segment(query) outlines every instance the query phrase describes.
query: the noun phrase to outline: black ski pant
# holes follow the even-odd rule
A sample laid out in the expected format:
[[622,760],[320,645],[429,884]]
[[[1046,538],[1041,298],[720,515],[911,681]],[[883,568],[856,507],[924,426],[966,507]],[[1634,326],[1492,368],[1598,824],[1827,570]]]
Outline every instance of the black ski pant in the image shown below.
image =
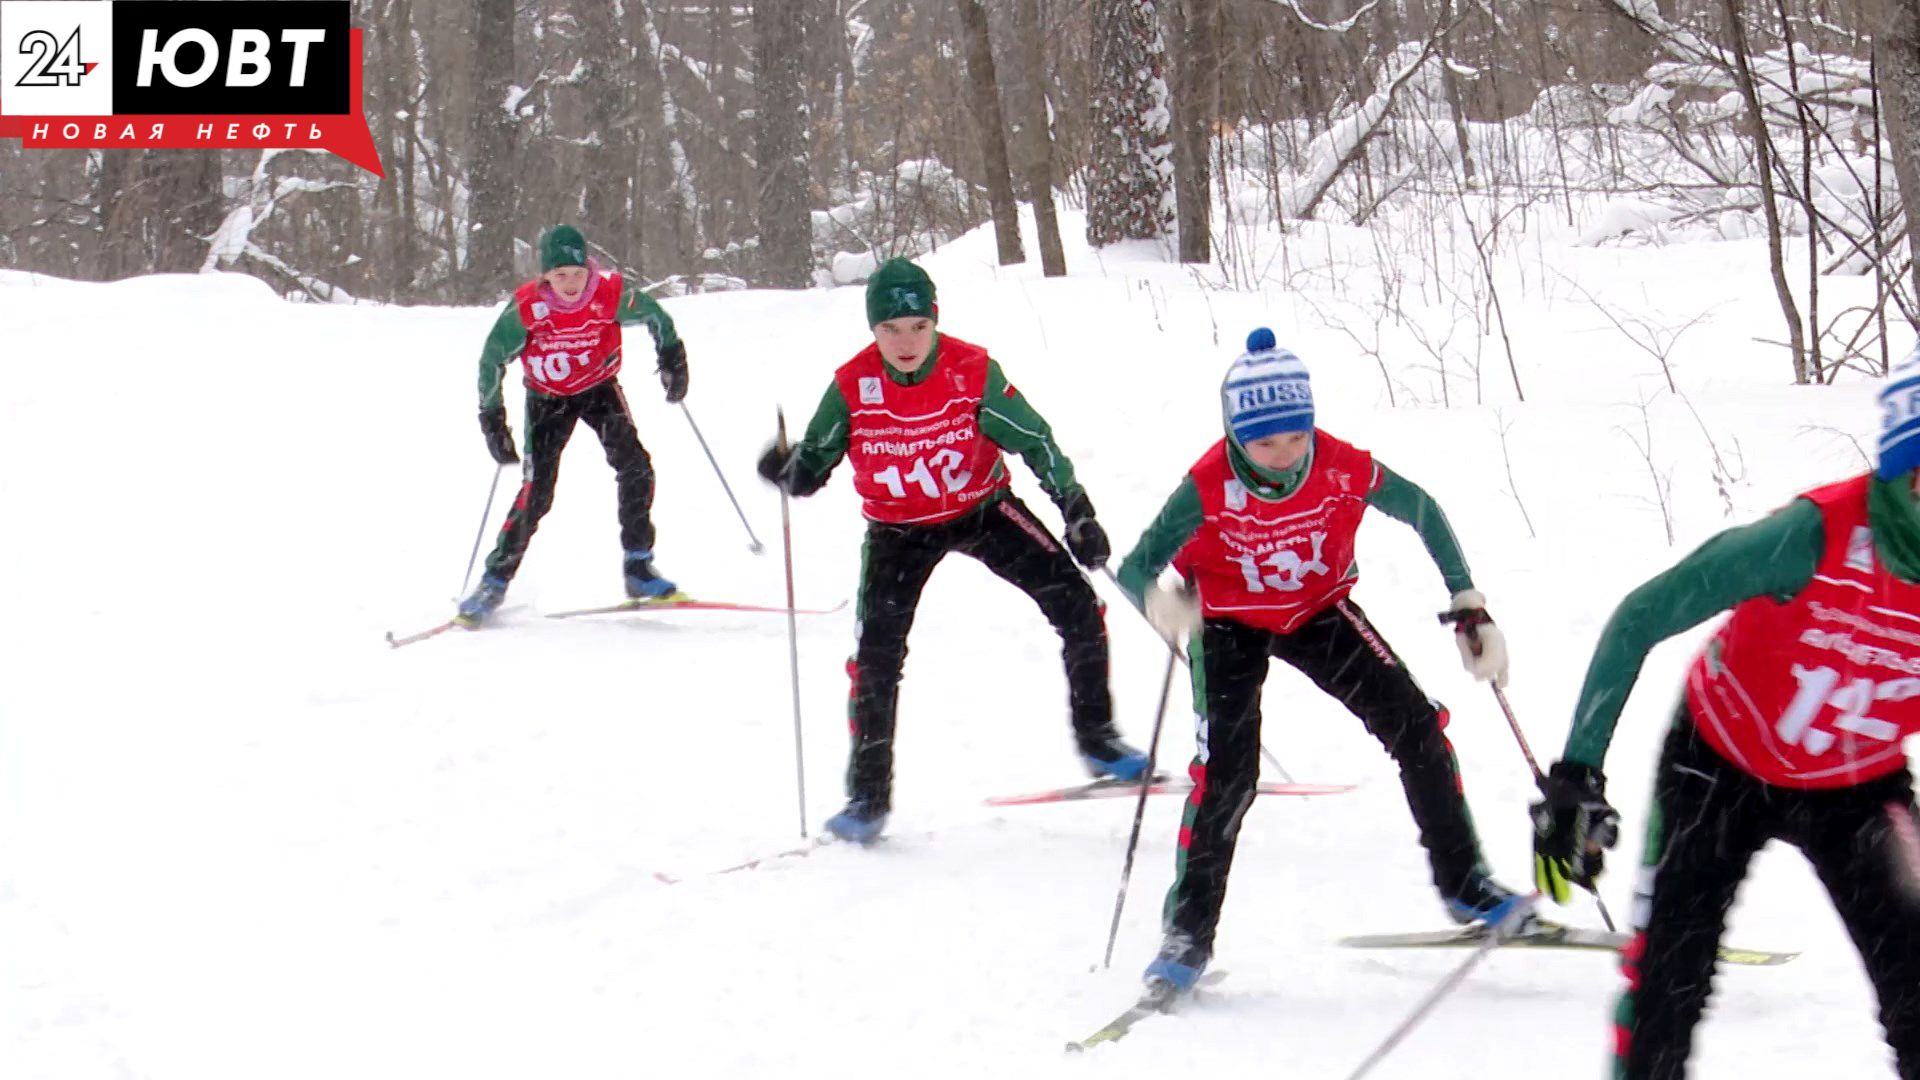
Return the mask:
[[1430,863],[1434,883],[1444,896],[1457,892],[1473,874],[1484,872],[1454,753],[1443,732],[1448,714],[1427,697],[1357,604],[1344,599],[1308,619],[1291,633],[1280,634],[1228,619],[1209,619],[1190,647],[1199,750],[1189,770],[1195,786],[1188,799],[1180,835],[1175,881],[1166,900],[1165,921],[1170,941],[1186,963],[1202,964],[1210,957],[1241,823],[1255,796],[1261,757],[1262,691],[1272,657],[1288,662],[1356,715],[1397,763],[1406,797]]
[[858,606],[855,654],[848,667],[851,678],[850,719],[852,746],[847,779],[848,796],[890,807],[896,703],[909,634],[925,584],[936,566],[951,551],[972,557],[1031,597],[1062,639],[1073,731],[1081,743],[1112,734],[1112,708],[1108,680],[1109,653],[1103,614],[1098,598],[1065,549],[1020,500],[1008,494],[953,521],[927,525],[870,524],[864,543]]
[[1616,1009],[1615,1076],[1627,1080],[1683,1080],[1694,1030],[1708,999],[1726,916],[1753,855],[1772,838],[1798,847],[1812,865],[1860,953],[1878,997],[1880,1019],[1902,1080],[1920,1080],[1920,908],[1901,885],[1909,869],[1893,831],[1891,813],[1913,814],[1912,781],[1908,770],[1852,787],[1816,790],[1791,789],[1765,784],[1726,760],[1701,740],[1684,702],[1667,739],[1656,776],[1636,912],[1638,933],[1622,957],[1628,986]]
[[523,483],[485,566],[487,574],[510,582],[518,570],[538,524],[552,506],[562,455],[578,422],[583,422],[597,434],[607,460],[615,471],[622,551],[651,550],[655,536],[650,514],[654,493],[654,474],[649,454],[642,445],[617,379],[610,379],[573,396],[555,397],[528,393]]

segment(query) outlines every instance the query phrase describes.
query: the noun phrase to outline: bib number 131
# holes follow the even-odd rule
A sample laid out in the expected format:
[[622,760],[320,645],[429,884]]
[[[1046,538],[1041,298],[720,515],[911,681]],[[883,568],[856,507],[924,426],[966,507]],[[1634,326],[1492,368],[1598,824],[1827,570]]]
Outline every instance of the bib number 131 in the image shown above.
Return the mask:
[[[887,488],[892,498],[903,499],[907,497],[906,484],[916,485],[929,498],[939,498],[944,494],[954,494],[962,490],[971,479],[971,472],[961,468],[965,460],[960,452],[950,448],[939,451],[928,458],[916,458],[911,468],[903,474],[898,464],[874,474],[874,480]],[[940,473],[937,481],[934,472],[936,468]]]

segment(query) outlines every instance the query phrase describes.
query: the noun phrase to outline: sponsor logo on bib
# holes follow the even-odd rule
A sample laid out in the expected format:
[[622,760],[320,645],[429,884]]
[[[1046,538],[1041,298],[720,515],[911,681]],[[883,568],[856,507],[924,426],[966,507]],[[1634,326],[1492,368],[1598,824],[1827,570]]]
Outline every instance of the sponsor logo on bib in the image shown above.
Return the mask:
[[1873,543],[1871,529],[1867,526],[1855,526],[1851,531],[1844,563],[1847,567],[1864,573],[1872,573],[1874,569]]

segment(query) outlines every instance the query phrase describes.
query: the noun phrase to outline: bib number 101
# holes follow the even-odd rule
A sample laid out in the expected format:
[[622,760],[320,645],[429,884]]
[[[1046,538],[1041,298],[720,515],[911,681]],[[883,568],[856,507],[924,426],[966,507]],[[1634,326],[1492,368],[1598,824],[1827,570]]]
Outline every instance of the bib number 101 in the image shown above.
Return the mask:
[[583,369],[591,362],[592,352],[584,350],[574,354],[563,350],[545,354],[523,354],[523,363],[539,380],[551,385],[564,383],[577,367]]
[[[962,491],[971,479],[971,471],[961,468],[966,458],[958,451],[950,448],[939,451],[928,458],[916,458],[911,468],[903,474],[898,464],[874,474],[873,479],[885,487],[893,498],[902,499],[907,497],[907,484],[914,484],[929,498],[940,498],[943,494],[954,494]],[[937,481],[933,471],[940,471]]]

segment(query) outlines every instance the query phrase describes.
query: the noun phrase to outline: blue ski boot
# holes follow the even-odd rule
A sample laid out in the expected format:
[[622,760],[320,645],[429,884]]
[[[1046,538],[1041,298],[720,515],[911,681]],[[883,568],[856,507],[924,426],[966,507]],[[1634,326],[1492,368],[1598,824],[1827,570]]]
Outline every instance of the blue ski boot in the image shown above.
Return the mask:
[[466,598],[460,602],[454,622],[471,629],[483,625],[501,604],[509,582],[490,575],[483,575],[477,588]]
[[[1490,928],[1501,925],[1519,904],[1527,899],[1500,884],[1484,873],[1476,872],[1466,882],[1461,889],[1442,898],[1449,916],[1460,925],[1481,923]],[[1524,931],[1535,919],[1529,914],[1517,925],[1510,928],[1510,932]]]
[[1143,973],[1143,980],[1150,993],[1176,995],[1189,993],[1198,982],[1207,965],[1208,957],[1194,946],[1190,937],[1183,932],[1169,931],[1159,953]]
[[1089,774],[1097,779],[1138,780],[1146,774],[1149,764],[1147,755],[1128,745],[1110,727],[1098,734],[1078,739],[1079,751]]
[[660,575],[653,569],[651,549],[625,552],[624,567],[624,582],[627,595],[635,599],[664,599],[675,596],[678,592],[676,584]]
[[843,810],[827,819],[823,826],[829,833],[842,840],[863,845],[872,843],[879,838],[887,822],[888,810],[879,801],[859,798],[853,798]]

